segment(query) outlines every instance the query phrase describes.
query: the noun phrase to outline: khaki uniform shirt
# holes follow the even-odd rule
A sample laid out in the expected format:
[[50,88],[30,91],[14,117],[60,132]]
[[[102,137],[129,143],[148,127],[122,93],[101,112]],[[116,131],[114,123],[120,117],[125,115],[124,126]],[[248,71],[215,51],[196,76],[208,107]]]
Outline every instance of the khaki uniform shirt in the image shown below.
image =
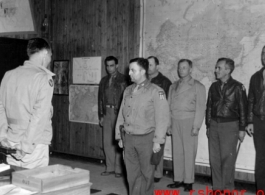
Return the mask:
[[116,125],[116,140],[121,139],[120,131],[119,129],[120,125],[124,125],[125,131],[126,133],[138,135],[143,134],[147,134],[153,131],[155,132],[153,142],[163,144],[165,141],[166,132],[170,124],[170,118],[169,107],[168,103],[166,99],[165,92],[161,88],[154,84],[151,84],[149,80],[145,80],[138,88],[138,89],[135,93],[134,91],[136,84],[131,85],[125,89],[122,102],[119,113]]
[[24,65],[10,71],[6,72],[1,84],[0,93],[0,141],[6,138],[9,142],[15,143],[15,148],[22,150],[27,153],[32,153],[37,143],[38,144],[50,144],[52,136],[52,128],[51,124],[52,110],[52,106],[51,102],[53,94],[54,84],[52,78],[54,74],[47,69],[37,64],[33,64],[29,61],[25,61]]
[[200,129],[201,126],[205,115],[206,105],[206,93],[205,86],[198,81],[193,79],[194,78],[190,78],[189,80],[185,82],[181,82],[181,79],[177,81],[172,84],[169,90],[169,97],[168,99],[170,107],[171,115],[172,119],[179,119],[194,118],[193,128]]

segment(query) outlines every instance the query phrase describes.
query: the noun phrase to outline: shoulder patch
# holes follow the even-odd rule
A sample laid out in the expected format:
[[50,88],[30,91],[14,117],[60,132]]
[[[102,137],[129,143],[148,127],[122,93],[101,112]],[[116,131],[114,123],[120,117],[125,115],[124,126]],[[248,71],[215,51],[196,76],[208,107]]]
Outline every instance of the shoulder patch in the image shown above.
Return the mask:
[[165,95],[164,91],[159,91],[159,96],[160,100],[164,100],[165,99]]
[[242,90],[245,91],[246,90],[243,84],[242,86]]
[[49,79],[49,84],[52,88],[54,85],[53,80],[51,79]]

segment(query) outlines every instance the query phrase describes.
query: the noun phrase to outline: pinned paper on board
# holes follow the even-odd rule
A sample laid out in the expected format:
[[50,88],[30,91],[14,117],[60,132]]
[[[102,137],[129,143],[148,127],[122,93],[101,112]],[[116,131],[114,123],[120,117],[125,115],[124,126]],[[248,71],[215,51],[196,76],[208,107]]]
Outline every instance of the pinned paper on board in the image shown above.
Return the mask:
[[78,58],[73,58],[73,84],[99,84],[99,83],[101,79],[101,57],[76,57]]

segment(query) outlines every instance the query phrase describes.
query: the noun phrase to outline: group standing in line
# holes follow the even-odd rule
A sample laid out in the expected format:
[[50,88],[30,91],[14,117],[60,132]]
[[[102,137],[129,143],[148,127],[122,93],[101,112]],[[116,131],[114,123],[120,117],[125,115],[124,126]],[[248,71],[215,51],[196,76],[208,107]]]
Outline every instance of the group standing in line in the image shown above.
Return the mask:
[[[225,190],[234,190],[234,176],[237,153],[237,147],[244,139],[246,131],[250,136],[254,134],[254,143],[256,151],[256,159],[255,174],[257,189],[265,191],[264,175],[265,171],[265,156],[263,155],[265,135],[263,131],[265,124],[265,83],[264,78],[265,52],[263,47],[261,56],[262,68],[251,77],[248,98],[244,85],[230,76],[236,67],[233,60],[229,58],[219,58],[216,63],[215,68],[216,81],[210,86],[207,98],[205,86],[191,76],[193,65],[192,61],[188,59],[181,59],[178,63],[179,80],[173,83],[158,71],[159,59],[152,55],[146,59],[142,58],[131,59],[129,67],[129,74],[133,83],[129,87],[124,76],[119,83],[120,87],[117,96],[113,95],[109,97],[110,92],[116,93],[116,89],[108,89],[112,74],[109,70],[107,58],[105,62],[108,75],[102,79],[100,86],[99,113],[102,125],[102,119],[107,120],[106,109],[113,113],[113,122],[105,127],[103,126],[104,136],[109,136],[109,142],[103,143],[106,156],[106,170],[101,175],[117,174],[121,177],[121,169],[115,169],[115,165],[109,167],[107,150],[111,148],[107,143],[114,143],[113,135],[115,134],[116,144],[123,148],[124,154],[123,158],[125,166],[130,195],[152,195],[154,188],[154,182],[159,182],[163,175],[163,157],[157,166],[151,164],[151,155],[162,150],[167,136],[172,136],[172,152],[174,175],[173,183],[166,186],[170,188],[184,187],[184,191],[190,191],[194,182],[195,162],[198,144],[198,134],[205,116],[206,132],[209,142],[209,157],[212,174],[212,191],[221,193]],[[101,103],[117,97],[116,106],[109,102],[105,104]],[[116,154],[112,153],[113,159]],[[117,68],[114,70],[118,73]]]

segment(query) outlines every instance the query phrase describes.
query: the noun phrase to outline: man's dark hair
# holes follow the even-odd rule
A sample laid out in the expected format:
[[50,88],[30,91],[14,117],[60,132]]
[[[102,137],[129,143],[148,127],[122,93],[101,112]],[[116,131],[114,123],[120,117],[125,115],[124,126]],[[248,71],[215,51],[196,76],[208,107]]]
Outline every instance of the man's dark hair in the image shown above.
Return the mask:
[[33,38],[28,41],[27,49],[27,53],[29,57],[30,56],[34,54],[39,52],[40,51],[45,49],[49,51],[50,49],[51,51],[51,48],[49,44],[45,39],[39,38]]
[[108,61],[112,61],[113,60],[117,66],[118,62],[118,59],[116,57],[112,56],[108,56],[107,58],[106,56],[105,62],[104,60],[105,66]]
[[217,63],[221,61],[224,61],[226,65],[227,66],[228,66],[230,70],[230,74],[234,71],[235,67],[234,62],[232,59],[228,58],[219,58],[217,62]]
[[191,60],[187,59],[181,59],[180,61],[179,59],[178,65],[183,62],[187,62],[189,65],[191,69],[193,65]]
[[154,59],[156,65],[159,65],[159,61],[157,57],[153,56],[150,56],[146,59]]
[[148,60],[144,58],[133,58],[135,59],[131,59],[130,62],[131,63],[135,62],[142,68],[146,71],[145,73],[147,80],[149,78],[148,74],[149,64]]

